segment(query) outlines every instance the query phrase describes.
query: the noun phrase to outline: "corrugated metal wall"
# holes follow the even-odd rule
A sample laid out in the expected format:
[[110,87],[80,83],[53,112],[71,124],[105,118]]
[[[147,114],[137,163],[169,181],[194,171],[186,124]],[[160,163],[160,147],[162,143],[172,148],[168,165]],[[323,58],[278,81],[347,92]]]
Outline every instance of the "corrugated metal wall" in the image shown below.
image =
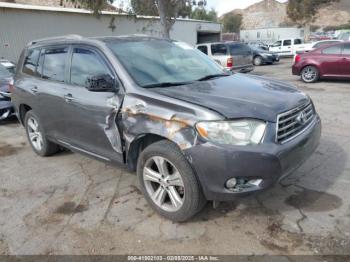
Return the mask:
[[[29,10],[6,8],[0,7],[0,58],[3,57],[13,61],[17,61],[21,51],[28,42],[34,39],[69,34],[79,34],[85,36],[92,36],[138,34],[146,34],[156,36],[160,36],[160,29],[159,22],[155,20],[140,18],[136,19],[124,16],[116,16],[115,21],[115,29],[113,32],[109,27],[111,15],[104,15],[99,19],[87,14],[49,11]],[[171,38],[183,41],[193,45],[197,44],[197,31],[221,32],[221,24],[179,20],[175,24],[171,33]]]

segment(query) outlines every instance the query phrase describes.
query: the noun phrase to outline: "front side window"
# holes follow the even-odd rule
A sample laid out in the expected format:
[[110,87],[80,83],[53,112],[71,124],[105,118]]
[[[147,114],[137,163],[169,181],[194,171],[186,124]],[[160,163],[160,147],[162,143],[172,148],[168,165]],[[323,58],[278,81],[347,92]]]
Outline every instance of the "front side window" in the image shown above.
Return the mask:
[[88,78],[93,76],[111,74],[101,58],[94,52],[88,49],[80,48],[74,48],[72,58],[70,77],[70,82],[74,85],[85,86]]
[[323,54],[334,55],[340,55],[341,53],[341,45],[335,45],[337,46],[332,46],[324,49],[322,52]]
[[276,42],[271,46],[274,47],[280,47],[282,43],[282,41],[278,41]]
[[213,44],[211,47],[211,51],[212,55],[227,55],[227,46],[223,44]]
[[60,82],[64,82],[65,78],[65,73],[67,56],[68,52],[68,47],[56,47],[58,48],[54,48],[46,49],[43,55],[44,56],[43,60],[42,71],[42,78],[46,79]]
[[29,49],[25,59],[22,72],[32,76],[36,75],[36,69],[40,53],[40,49]]
[[108,46],[130,75],[139,86],[146,87],[163,83],[176,83],[193,82],[209,75],[221,74],[225,74],[224,69],[203,53],[184,43],[157,39],[141,39],[139,40],[127,40],[121,41],[111,40],[106,42]]

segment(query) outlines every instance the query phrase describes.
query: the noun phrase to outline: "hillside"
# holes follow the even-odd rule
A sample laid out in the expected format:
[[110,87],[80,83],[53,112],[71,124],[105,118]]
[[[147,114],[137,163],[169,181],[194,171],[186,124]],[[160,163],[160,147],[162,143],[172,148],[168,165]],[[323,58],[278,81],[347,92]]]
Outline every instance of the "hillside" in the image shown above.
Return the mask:
[[[287,14],[287,3],[281,3],[275,0],[263,0],[244,9],[237,9],[228,13],[237,13],[243,15],[243,28],[246,29],[273,27],[293,25],[293,23],[288,19]],[[314,23],[312,23],[321,27],[341,25],[342,24],[346,24],[350,19],[350,0],[342,0],[338,3],[335,3],[320,10]]]

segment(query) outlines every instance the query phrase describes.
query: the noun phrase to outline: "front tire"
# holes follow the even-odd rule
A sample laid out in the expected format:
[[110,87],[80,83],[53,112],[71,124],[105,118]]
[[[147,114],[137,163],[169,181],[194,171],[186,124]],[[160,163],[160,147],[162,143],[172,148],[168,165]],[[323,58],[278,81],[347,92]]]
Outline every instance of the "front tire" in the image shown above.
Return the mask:
[[257,66],[261,66],[263,64],[263,60],[261,56],[256,56],[253,61],[254,65]]
[[200,185],[190,165],[177,146],[169,141],[163,140],[147,147],[139,156],[137,168],[137,173],[141,189],[147,201],[155,211],[166,218],[176,222],[180,222],[185,221],[192,217],[204,207],[206,200],[204,196]]
[[58,152],[59,148],[58,146],[47,139],[44,131],[40,121],[36,114],[32,111],[30,111],[26,113],[25,118],[25,127],[28,140],[34,152],[39,155],[43,157],[52,155]]
[[319,77],[319,70],[314,66],[307,66],[303,68],[301,72],[301,79],[306,83],[313,83],[318,81]]

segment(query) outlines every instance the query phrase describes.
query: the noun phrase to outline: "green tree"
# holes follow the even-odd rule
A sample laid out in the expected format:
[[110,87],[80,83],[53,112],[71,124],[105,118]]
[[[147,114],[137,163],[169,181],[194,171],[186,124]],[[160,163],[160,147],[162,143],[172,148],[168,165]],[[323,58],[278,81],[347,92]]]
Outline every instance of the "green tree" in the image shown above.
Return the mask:
[[66,1],[74,3],[78,3],[83,7],[89,10],[93,11],[94,14],[98,16],[108,5],[113,3],[115,1],[113,0],[66,0]]
[[217,12],[213,9],[212,9],[208,11],[207,10],[203,8],[197,7],[192,12],[190,16],[190,18],[198,20],[203,20],[208,21],[217,22],[218,18],[217,16]]
[[293,21],[297,23],[301,26],[305,27],[306,32],[305,33],[306,38],[309,38],[310,32],[310,27],[311,23],[315,20],[315,17],[319,10],[319,9],[332,3],[333,2],[339,2],[339,0],[289,0],[288,2],[287,11],[288,17]]
[[225,15],[224,16],[222,20],[223,26],[223,32],[226,33],[233,33],[233,32],[237,33],[240,31],[242,24],[243,16],[240,14],[229,13]]

